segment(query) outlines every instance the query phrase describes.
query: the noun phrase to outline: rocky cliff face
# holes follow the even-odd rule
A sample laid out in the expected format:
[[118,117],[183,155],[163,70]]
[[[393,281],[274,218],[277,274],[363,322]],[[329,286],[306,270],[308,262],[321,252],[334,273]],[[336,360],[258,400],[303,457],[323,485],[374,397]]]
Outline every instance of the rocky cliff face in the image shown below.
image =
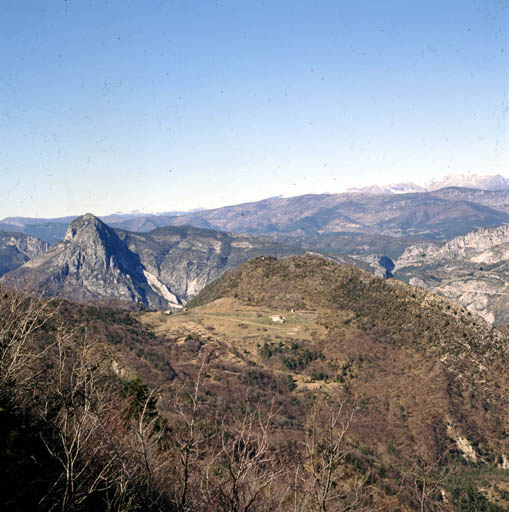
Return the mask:
[[454,239],[442,246],[424,243],[407,248],[396,262],[394,273],[396,277],[419,287],[428,288],[464,304],[472,312],[482,316],[491,323],[509,323],[509,224],[494,228],[482,229]]
[[54,246],[45,253],[31,260],[20,268],[5,275],[2,279],[2,283],[22,287],[30,287],[50,295],[59,295],[78,300],[86,300],[102,298],[111,298],[136,302],[155,307],[167,304],[160,294],[153,291],[145,276],[138,256],[130,251],[120,239],[116,232],[91,214],[87,214],[74,220],[68,227],[64,240]]
[[197,293],[209,282],[236,265],[260,254],[283,256],[306,252],[302,249],[284,246],[272,240],[242,235],[234,235],[186,226],[155,229],[150,233],[134,233],[112,229],[90,213],[76,219],[70,224],[63,240],[44,253],[27,262],[21,267],[6,274],[1,281],[4,285],[22,288],[30,287],[50,295],[60,295],[76,300],[116,299],[143,304],[152,308],[163,309],[180,306]]
[[417,244],[406,249],[398,259],[396,269],[417,263],[417,264],[430,263],[440,260],[466,259],[478,263],[484,262],[489,264],[503,261],[508,259],[509,253],[509,223],[498,227],[478,230],[467,234],[463,236],[457,237],[441,246],[431,243]]
[[49,245],[38,238],[21,233],[11,232],[0,232],[0,276],[22,265],[32,258],[41,254],[47,250]]
[[254,236],[229,234],[212,230],[184,226],[159,228],[149,233],[118,232],[131,251],[138,254],[146,273],[159,282],[165,283],[180,300],[185,302],[195,295],[207,284],[229,269],[260,254],[279,256],[302,253],[306,250],[281,244],[269,239]]

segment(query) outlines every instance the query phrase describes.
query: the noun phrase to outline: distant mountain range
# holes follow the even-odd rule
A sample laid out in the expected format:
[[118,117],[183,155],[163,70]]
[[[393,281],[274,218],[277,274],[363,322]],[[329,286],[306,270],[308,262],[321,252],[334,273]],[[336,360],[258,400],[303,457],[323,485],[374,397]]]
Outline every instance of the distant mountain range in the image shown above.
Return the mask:
[[482,227],[497,226],[509,221],[509,191],[486,191],[452,187],[433,192],[391,195],[351,194],[335,194],[307,195],[288,198],[275,198],[183,215],[169,220],[174,225],[189,225],[232,232],[241,232],[260,235],[313,236],[337,233],[359,233],[397,237],[417,237],[432,240],[447,240]]
[[[258,201],[212,209],[187,212],[169,212],[158,214],[147,214],[142,212],[118,213],[100,218],[112,227],[139,232],[148,232],[158,227],[186,225],[222,231],[274,236],[309,237],[352,233],[373,236],[406,237],[444,241],[480,228],[497,226],[509,221],[509,181],[500,175],[488,176],[467,174],[450,176],[430,182],[426,188],[409,182],[385,187],[374,186],[338,194],[314,194],[291,197],[276,197]],[[51,219],[41,219],[21,217],[10,217],[0,220],[0,230],[22,232],[52,243],[63,240],[68,224],[76,217],[66,217]]]
[[430,192],[449,187],[459,187],[493,191],[498,190],[509,190],[509,180],[500,175],[480,175],[472,173],[465,173],[463,174],[452,174],[438,179],[434,179],[422,186],[416,184],[412,182],[408,182],[386,185],[375,185],[364,187],[347,189],[347,192],[355,193],[380,194],[396,194],[409,193]]

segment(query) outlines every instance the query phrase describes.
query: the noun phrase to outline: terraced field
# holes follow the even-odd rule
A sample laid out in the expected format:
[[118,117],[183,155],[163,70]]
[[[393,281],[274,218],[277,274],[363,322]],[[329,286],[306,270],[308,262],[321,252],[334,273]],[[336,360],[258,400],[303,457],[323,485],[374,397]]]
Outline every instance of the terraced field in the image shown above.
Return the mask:
[[[288,374],[288,369],[276,370],[266,347],[274,347],[275,353],[291,352],[327,337],[328,331],[320,321],[320,313],[316,311],[282,310],[250,305],[233,298],[225,297],[206,305],[169,315],[159,312],[146,313],[139,319],[158,336],[175,340],[176,345],[183,344],[192,338],[202,343],[211,351],[222,347],[222,357],[226,360],[248,366],[256,365],[270,367],[274,370]],[[314,380],[307,376],[292,372],[296,385],[312,388],[318,385]],[[284,318],[283,324],[274,321],[271,316],[280,316]]]

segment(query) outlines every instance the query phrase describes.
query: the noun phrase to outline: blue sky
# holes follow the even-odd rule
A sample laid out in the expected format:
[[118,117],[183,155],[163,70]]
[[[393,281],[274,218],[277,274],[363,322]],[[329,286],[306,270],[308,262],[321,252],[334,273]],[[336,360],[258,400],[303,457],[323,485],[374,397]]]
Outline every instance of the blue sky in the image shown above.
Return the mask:
[[0,172],[0,215],[53,216],[91,212],[101,214],[138,209],[164,211],[231,204],[272,196],[341,191],[348,187],[404,181],[418,181],[460,171],[508,175],[508,1],[490,0],[368,0],[266,0],[181,0],[3,0],[0,4]]

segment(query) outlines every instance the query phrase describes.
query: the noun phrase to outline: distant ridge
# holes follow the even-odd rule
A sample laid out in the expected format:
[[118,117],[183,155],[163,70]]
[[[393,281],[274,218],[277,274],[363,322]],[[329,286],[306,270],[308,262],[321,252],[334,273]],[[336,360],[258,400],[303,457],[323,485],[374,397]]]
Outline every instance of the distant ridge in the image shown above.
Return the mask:
[[463,187],[481,190],[497,191],[498,190],[509,190],[509,180],[501,175],[481,175],[473,173],[465,173],[461,174],[454,174],[448,175],[442,178],[432,180],[425,186],[429,191],[433,191],[448,187]]
[[[227,232],[280,237],[307,237],[314,238],[337,234],[342,237],[347,234],[389,237],[423,239],[445,241],[480,228],[498,226],[509,221],[509,180],[499,175],[485,176],[468,173],[432,181],[425,187],[409,182],[385,186],[375,186],[353,189],[346,193],[330,194],[311,194],[289,197],[280,196],[213,209],[153,214],[141,212],[117,213],[100,218],[112,227],[137,232],[148,232],[161,227],[191,225],[195,227]],[[35,219],[24,217],[10,217],[0,221],[0,230],[23,232],[51,243],[62,240],[71,217],[52,219]],[[308,239],[303,245],[311,245]]]
[[447,240],[479,228],[499,225],[509,221],[509,191],[482,191],[465,188],[452,187],[434,192],[423,192],[392,194],[368,194],[356,193],[303,195],[289,198],[271,198],[260,201],[235,205],[188,214],[170,219],[173,225],[190,225],[232,232],[249,233],[258,235],[313,236],[336,233],[366,234],[399,237],[417,237],[432,240]]

